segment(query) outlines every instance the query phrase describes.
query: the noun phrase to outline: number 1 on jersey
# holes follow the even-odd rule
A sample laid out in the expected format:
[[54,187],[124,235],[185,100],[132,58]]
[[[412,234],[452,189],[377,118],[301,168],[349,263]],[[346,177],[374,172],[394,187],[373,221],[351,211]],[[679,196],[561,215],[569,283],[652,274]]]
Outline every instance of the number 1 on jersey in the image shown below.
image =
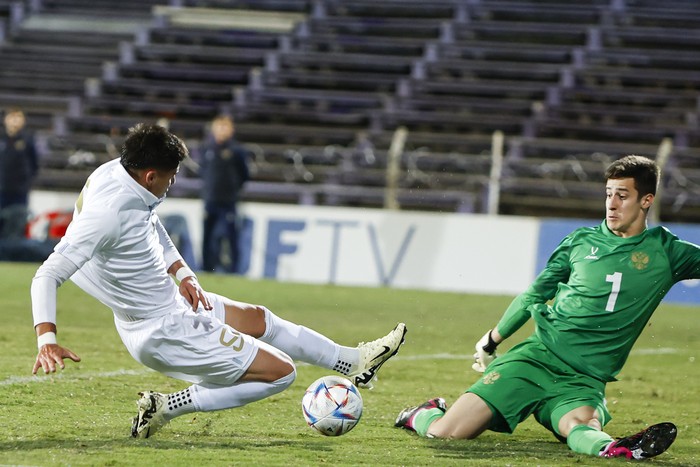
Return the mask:
[[622,273],[618,272],[614,272],[616,273],[606,275],[606,282],[612,282],[612,287],[605,310],[610,312],[614,311],[615,304],[620,290],[621,285]]

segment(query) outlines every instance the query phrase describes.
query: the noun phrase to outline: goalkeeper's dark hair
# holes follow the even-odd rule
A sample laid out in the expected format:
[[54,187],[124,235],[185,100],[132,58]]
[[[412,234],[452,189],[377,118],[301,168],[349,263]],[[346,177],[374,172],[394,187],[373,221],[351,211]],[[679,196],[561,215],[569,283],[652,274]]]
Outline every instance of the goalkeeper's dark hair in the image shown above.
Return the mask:
[[154,169],[164,171],[175,170],[188,155],[188,150],[184,142],[179,138],[160,125],[140,123],[130,129],[122,146],[120,162],[127,169]]
[[657,164],[652,160],[643,156],[629,155],[610,164],[605,173],[605,180],[627,178],[633,178],[635,182],[635,187],[638,192],[638,197],[640,198],[648,194],[656,195],[657,188],[660,175],[660,170]]

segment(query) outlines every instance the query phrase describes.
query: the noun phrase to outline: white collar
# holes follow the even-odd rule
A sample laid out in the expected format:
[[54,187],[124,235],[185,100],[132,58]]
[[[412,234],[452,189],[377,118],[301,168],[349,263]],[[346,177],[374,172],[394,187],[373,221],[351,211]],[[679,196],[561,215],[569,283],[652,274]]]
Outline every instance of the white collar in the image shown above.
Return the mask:
[[125,186],[132,190],[143,202],[146,207],[151,211],[164,201],[165,197],[159,198],[137,182],[121,164],[118,158],[111,162],[114,164],[113,170],[117,179]]

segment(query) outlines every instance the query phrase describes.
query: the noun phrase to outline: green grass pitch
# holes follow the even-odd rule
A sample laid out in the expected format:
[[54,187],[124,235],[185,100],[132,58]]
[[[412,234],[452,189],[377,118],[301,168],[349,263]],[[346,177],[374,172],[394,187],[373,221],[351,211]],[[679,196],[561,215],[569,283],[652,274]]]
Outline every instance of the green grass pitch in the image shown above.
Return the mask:
[[[479,376],[469,368],[473,344],[500,316],[511,298],[403,290],[292,284],[201,274],[204,288],[244,301],[264,304],[283,317],[311,327],[346,345],[382,336],[400,320],[408,323],[407,341],[399,354],[382,368],[374,390],[362,390],[366,410],[356,429],[339,438],[324,438],[305,425],[299,402],[307,385],[330,371],[300,364],[297,381],[284,393],[239,409],[179,417],[150,440],[133,440],[129,433],[138,391],[148,389],[168,392],[184,388],[186,384],[147,370],[129,356],[117,336],[111,312],[68,282],[59,291],[59,341],[82,357],[82,363],[68,362],[65,370],[54,376],[30,376],[36,353],[28,288],[37,265],[0,263],[2,330],[0,334],[0,465],[197,465],[345,465],[526,466],[623,465],[623,459],[606,460],[574,454],[530,418],[512,436],[488,432],[473,441],[420,439],[391,425],[400,409],[441,394],[450,403]],[[607,399],[613,419],[605,430],[613,436],[628,435],[652,423],[671,420],[679,426],[678,439],[668,452],[652,460],[653,465],[700,466],[700,345],[697,307],[663,305],[640,338],[618,382],[608,385]],[[532,329],[528,325],[504,344],[505,349],[527,335]]]

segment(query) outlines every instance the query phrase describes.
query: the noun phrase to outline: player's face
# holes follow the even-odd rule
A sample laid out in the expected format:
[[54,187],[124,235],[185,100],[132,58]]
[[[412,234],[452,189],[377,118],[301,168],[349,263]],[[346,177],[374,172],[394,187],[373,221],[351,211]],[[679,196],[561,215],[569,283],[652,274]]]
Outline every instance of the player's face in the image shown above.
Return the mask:
[[158,198],[162,198],[167,192],[170,186],[175,183],[177,174],[179,171],[179,167],[170,171],[163,171],[153,170],[147,175],[148,183],[149,183],[148,190]]
[[653,200],[653,195],[648,194],[639,199],[639,194],[635,187],[635,183],[633,178],[623,178],[621,179],[608,179],[606,186],[606,223],[609,229],[615,234],[621,237],[629,237],[640,234],[646,227],[646,213]]

